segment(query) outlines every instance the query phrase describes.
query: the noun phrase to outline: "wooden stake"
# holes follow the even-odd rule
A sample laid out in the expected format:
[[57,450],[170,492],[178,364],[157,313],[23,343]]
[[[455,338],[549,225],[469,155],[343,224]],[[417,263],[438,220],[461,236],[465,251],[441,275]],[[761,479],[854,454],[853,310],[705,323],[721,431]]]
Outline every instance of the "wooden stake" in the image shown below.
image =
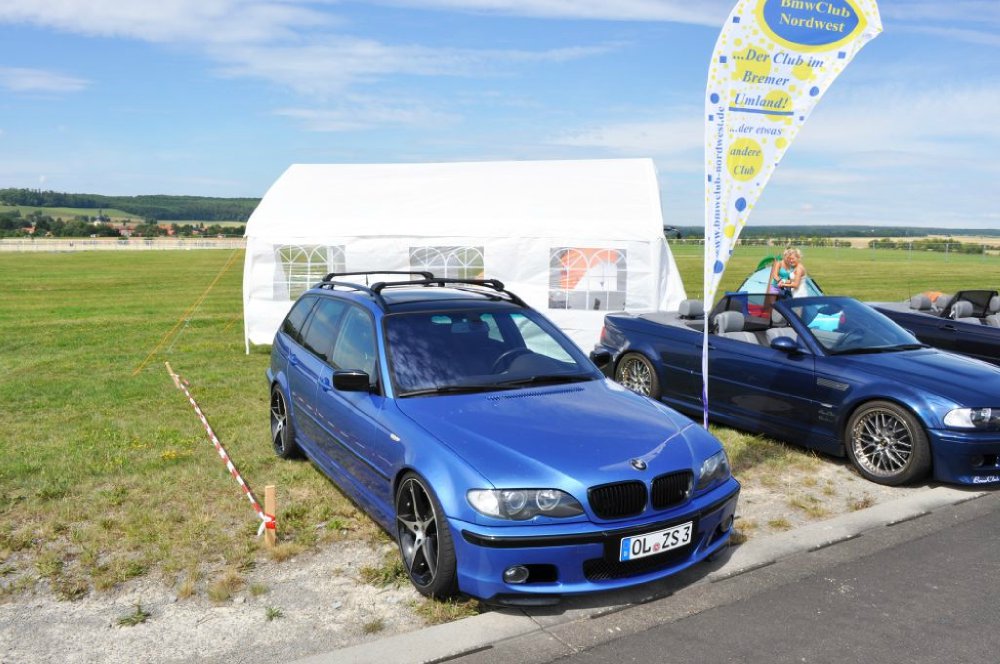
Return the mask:
[[[276,502],[276,485],[265,485],[264,508],[264,513],[276,516],[277,511]],[[264,533],[264,539],[266,547],[270,549],[276,547],[276,529],[272,528],[265,528]]]

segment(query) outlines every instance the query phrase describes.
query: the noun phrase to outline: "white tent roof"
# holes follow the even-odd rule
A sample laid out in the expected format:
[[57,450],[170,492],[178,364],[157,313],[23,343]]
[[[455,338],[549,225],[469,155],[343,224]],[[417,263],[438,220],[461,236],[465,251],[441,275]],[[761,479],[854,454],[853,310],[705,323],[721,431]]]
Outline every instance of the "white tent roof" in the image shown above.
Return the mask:
[[341,235],[419,236],[532,237],[568,236],[580,239],[645,240],[662,235],[662,218],[654,164],[649,158],[610,160],[389,164],[298,164],[290,166],[271,187],[251,217],[246,230],[247,237],[292,239],[328,235],[332,230]]
[[685,297],[682,281],[664,238],[656,171],[651,159],[611,160],[393,164],[315,164],[290,166],[270,188],[248,222],[244,282],[245,330],[247,343],[269,343],[296,296],[328,273],[370,270],[430,270],[440,277],[478,275],[497,279],[545,314],[587,350],[597,341],[606,311],[674,308]]

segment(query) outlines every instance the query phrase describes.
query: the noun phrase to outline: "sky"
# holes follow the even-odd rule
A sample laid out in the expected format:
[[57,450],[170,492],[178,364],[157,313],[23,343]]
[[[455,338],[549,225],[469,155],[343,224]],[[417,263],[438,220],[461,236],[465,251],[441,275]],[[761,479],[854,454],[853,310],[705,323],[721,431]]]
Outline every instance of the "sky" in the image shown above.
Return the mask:
[[[257,197],[292,163],[375,163],[652,157],[657,166],[665,223],[684,226],[704,224],[704,97],[709,60],[720,29],[736,0],[0,0],[0,186],[110,195],[162,194]],[[866,46],[825,95],[788,152],[754,210],[750,225],[827,224],[996,229],[1000,218],[994,194],[1000,176],[1000,0],[880,0],[884,33]]]

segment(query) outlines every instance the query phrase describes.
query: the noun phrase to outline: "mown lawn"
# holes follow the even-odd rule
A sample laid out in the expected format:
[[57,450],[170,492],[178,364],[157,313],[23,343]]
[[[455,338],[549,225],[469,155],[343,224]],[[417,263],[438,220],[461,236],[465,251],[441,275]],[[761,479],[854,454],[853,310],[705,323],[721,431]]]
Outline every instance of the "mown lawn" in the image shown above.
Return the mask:
[[[191,382],[192,392],[260,500],[266,483],[278,485],[280,548],[271,555],[278,559],[335,538],[383,539],[385,535],[308,463],[279,461],[270,450],[267,420],[266,348],[245,355],[242,336],[242,252],[202,250],[150,252],[87,252],[60,254],[0,254],[0,421],[6,434],[0,441],[0,595],[18,592],[42,580],[68,599],[142,575],[160,576],[183,596],[195,593],[217,596],[219,587],[231,587],[262,552],[256,516],[217,456],[191,408],[165,372],[164,360]],[[804,263],[828,293],[852,294],[862,299],[903,299],[914,292],[1000,285],[1000,258],[848,249],[804,249]],[[721,429],[716,432],[728,443],[738,475],[763,464],[810,463],[809,455],[785,448]],[[675,245],[673,251],[690,297],[700,296],[702,248]],[[722,287],[734,288],[767,251],[753,247],[739,250],[731,262]]]
[[[72,597],[144,574],[156,573],[188,595],[251,566],[261,543],[254,537],[259,521],[217,455],[189,404],[168,377],[163,359],[191,382],[191,391],[261,501],[265,483],[279,486],[280,557],[335,537],[383,537],[382,533],[307,463],[280,462],[270,451],[267,419],[266,348],[245,355],[242,337],[242,252],[203,250],[151,252],[89,252],[58,254],[0,254],[0,283],[4,283],[0,319],[0,415],[6,435],[0,441],[0,587],[9,593],[45,577],[61,595]],[[144,360],[175,326],[177,330],[143,366]],[[218,277],[218,281],[193,312],[189,311]]]

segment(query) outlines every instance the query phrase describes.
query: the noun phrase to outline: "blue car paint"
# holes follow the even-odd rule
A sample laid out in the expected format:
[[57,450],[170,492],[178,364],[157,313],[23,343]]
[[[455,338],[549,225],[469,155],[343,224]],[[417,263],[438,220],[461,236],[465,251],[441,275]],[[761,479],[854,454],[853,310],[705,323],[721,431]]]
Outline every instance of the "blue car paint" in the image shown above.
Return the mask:
[[[269,384],[278,386],[289,405],[288,419],[306,456],[391,534],[395,534],[394,493],[399,480],[408,471],[418,472],[432,486],[441,503],[456,550],[460,591],[481,598],[575,594],[630,586],[661,578],[700,562],[728,544],[740,486],[731,476],[719,485],[693,493],[689,500],[665,510],[646,509],[637,517],[608,520],[594,516],[586,500],[587,487],[613,481],[644,479],[679,470],[697,471],[702,461],[723,448],[715,438],[666,406],[634,394],[605,379],[581,353],[579,358],[593,369],[595,380],[563,385],[461,395],[397,398],[388,368],[383,325],[378,325],[379,375],[384,394],[340,393],[332,387],[332,370],[279,331],[272,347],[272,362],[266,373]],[[619,533],[643,533],[698,519],[692,546],[683,557],[652,571],[604,581],[588,581],[581,571],[583,562],[617,552]],[[576,496],[587,513],[567,520],[540,516],[525,522],[489,518],[473,510],[465,495],[470,488],[559,488]],[[557,570],[555,582],[518,585],[503,583],[502,572],[512,564],[550,564]],[[290,390],[296,373],[315,377],[316,386],[311,395]],[[385,315],[373,301],[360,295],[337,293],[367,308],[377,321]],[[631,458],[644,458],[649,468],[640,476],[628,463]],[[399,311],[420,310],[420,303],[397,306]],[[568,544],[552,544],[559,537],[571,538]],[[446,310],[470,305],[436,305]],[[578,543],[581,538],[600,542]]]
[[[788,301],[774,303],[797,332],[800,352],[790,353],[710,334],[709,359],[709,409],[712,420],[739,429],[754,431],[837,456],[844,456],[844,435],[849,418],[859,405],[875,400],[892,401],[913,413],[923,425],[931,446],[933,477],[946,483],[1000,486],[1000,462],[973,470],[970,459],[975,455],[1000,456],[1000,432],[946,429],[942,420],[950,410],[962,407],[1000,407],[1000,367],[956,354],[931,348],[880,354],[854,355],[831,355],[825,352],[801,321],[788,313]],[[650,359],[663,390],[662,402],[694,416],[701,415],[701,332],[660,324],[634,315],[614,314],[606,316],[605,331],[598,349],[612,353],[614,367],[627,352],[638,352]],[[835,304],[840,298],[819,298]]]

